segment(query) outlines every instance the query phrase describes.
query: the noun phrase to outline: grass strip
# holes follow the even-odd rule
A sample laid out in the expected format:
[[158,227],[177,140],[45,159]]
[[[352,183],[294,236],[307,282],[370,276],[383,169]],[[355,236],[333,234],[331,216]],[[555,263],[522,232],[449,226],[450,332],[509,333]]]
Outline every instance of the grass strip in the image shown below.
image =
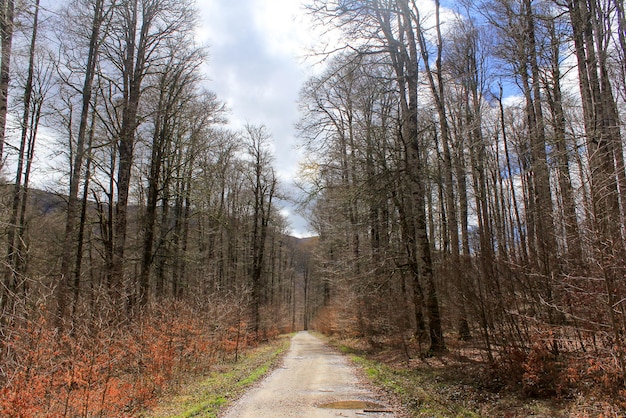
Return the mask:
[[[442,417],[473,418],[481,416],[459,404],[438,396],[442,391],[441,383],[430,372],[410,369],[396,369],[379,362],[352,353],[349,355],[353,362],[362,368],[373,384],[396,396],[407,409],[416,417]],[[351,351],[345,348],[341,351]]]
[[264,376],[277,365],[282,356],[288,349],[290,345],[290,336],[285,336],[244,353],[238,362],[223,365],[203,380],[190,385],[180,394],[174,397],[150,413],[143,416],[152,418],[169,417],[183,418],[196,417],[215,418],[219,412],[233,401],[238,398],[253,384]]

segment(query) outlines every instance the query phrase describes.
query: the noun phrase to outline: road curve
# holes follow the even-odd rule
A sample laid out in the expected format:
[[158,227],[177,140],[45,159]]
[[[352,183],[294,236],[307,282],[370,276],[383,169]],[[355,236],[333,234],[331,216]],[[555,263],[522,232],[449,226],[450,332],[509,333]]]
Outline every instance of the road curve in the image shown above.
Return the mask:
[[[355,417],[374,416],[378,418],[396,417],[387,406],[360,382],[354,366],[343,356],[330,348],[323,341],[307,332],[301,332],[292,337],[291,348],[284,358],[283,365],[275,370],[256,387],[247,393],[225,412],[224,418],[260,418],[304,417],[309,418],[338,417]],[[361,405],[351,400],[378,403],[379,407],[371,405]],[[332,403],[330,408],[320,407]],[[360,409],[343,409],[352,407]]]

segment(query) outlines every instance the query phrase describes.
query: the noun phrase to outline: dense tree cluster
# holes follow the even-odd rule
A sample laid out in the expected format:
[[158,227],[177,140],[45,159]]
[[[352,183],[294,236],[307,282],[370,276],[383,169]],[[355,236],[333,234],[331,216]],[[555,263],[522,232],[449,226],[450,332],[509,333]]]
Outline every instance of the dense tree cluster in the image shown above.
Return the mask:
[[341,28],[346,46],[330,58],[324,72],[310,79],[302,92],[300,129],[311,158],[302,171],[311,193],[313,221],[320,240],[316,255],[316,306],[321,310],[317,325],[330,330],[359,333],[375,343],[391,338],[401,345],[417,339],[425,354],[443,352],[450,339],[473,340],[491,363],[507,364],[529,378],[527,389],[538,388],[541,373],[533,374],[538,350],[555,360],[601,358],[612,381],[624,382],[625,272],[626,182],[620,109],[624,104],[624,14],[622,1],[491,0],[442,4],[409,0],[314,0],[308,8],[321,24]]
[[[248,126],[239,133],[226,129],[227,108],[215,95],[204,87],[202,67],[207,52],[194,41],[198,13],[192,0],[73,0],[53,2],[3,0],[0,4],[2,55],[0,74],[0,149],[3,175],[0,246],[3,261],[0,277],[0,386],[14,384],[23,364],[15,341],[27,341],[34,329],[71,347],[86,335],[123,335],[126,329],[155,321],[176,322],[163,316],[162,306],[184,306],[208,321],[198,325],[205,333],[236,329],[237,343],[248,334],[262,338],[268,333],[293,328],[302,321],[296,310],[296,299],[302,304],[301,284],[305,258],[296,240],[286,236],[287,224],[276,207],[281,194],[270,148],[271,135],[263,126]],[[42,173],[36,159],[45,158],[45,152],[35,153],[42,145],[56,150],[46,184],[51,188],[45,192],[30,187],[36,171],[41,183]]]

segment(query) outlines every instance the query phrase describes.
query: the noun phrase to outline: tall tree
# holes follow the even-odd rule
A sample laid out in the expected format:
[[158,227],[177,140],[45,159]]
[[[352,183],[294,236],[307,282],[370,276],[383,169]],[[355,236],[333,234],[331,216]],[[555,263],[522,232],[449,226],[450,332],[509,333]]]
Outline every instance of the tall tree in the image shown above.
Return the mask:
[[[96,75],[96,69],[100,53],[100,47],[107,29],[107,25],[115,6],[115,0],[109,2],[105,0],[76,2],[73,7],[66,9],[69,17],[73,11],[80,11],[91,17],[90,27],[85,28],[88,42],[85,65],[83,69],[84,75],[82,86],[79,90],[81,96],[80,105],[79,124],[75,139],[69,138],[71,153],[70,178],[64,239],[63,238],[60,278],[56,288],[57,309],[56,313],[60,321],[66,317],[67,301],[67,292],[72,274],[73,261],[82,256],[76,253],[76,242],[82,242],[82,238],[77,239],[76,232],[80,202],[78,195],[82,176],[85,156],[88,148],[89,130],[89,116],[92,112],[93,102],[93,86]],[[82,19],[71,18],[74,25]],[[75,50],[68,45],[73,54]],[[74,289],[75,294],[79,289]]]
[[619,163],[623,158],[623,152],[617,107],[609,77],[608,58],[608,46],[605,35],[606,25],[609,13],[600,2],[593,0],[570,0],[567,4],[572,27],[574,44],[578,65],[578,74],[584,118],[585,137],[591,175],[591,197],[593,206],[592,219],[594,239],[595,258],[602,272],[606,288],[609,316],[618,349],[618,356],[624,380],[626,381],[626,361],[623,354],[622,337],[624,332],[623,325],[616,308],[621,302],[622,297],[619,281],[623,274],[623,262],[625,254],[619,188],[619,180],[623,175],[623,166]]
[[14,26],[14,19],[15,9],[14,0],[2,0],[0,3],[0,63],[0,167],[4,162],[4,147],[6,139],[6,128],[8,109],[9,83],[10,81],[10,68],[12,49]]
[[167,40],[172,40],[177,37],[192,36],[195,21],[193,8],[188,1],[158,0],[132,0],[120,5],[113,19],[111,35],[104,44],[107,59],[119,73],[121,84],[113,83],[117,91],[113,108],[117,109],[115,135],[117,157],[116,162],[116,198],[114,216],[113,246],[110,290],[114,300],[121,301],[124,296],[124,277],[125,253],[127,242],[128,208],[131,184],[131,176],[134,161],[137,129],[141,121],[139,112],[141,99],[144,89],[144,81],[148,73],[167,59],[168,50],[163,48]]
[[20,133],[15,180],[13,187],[11,215],[9,221],[7,239],[7,257],[6,261],[5,286],[9,293],[14,293],[25,284],[23,273],[27,247],[24,240],[25,221],[24,217],[30,172],[33,158],[36,136],[41,113],[41,98],[36,101],[36,58],[37,36],[39,29],[39,0],[35,0],[32,13],[32,23],[29,46],[27,71],[23,86],[22,111]]
[[[412,184],[411,192],[415,200],[415,243],[419,257],[419,275],[414,282],[417,290],[417,280],[422,280],[426,288],[425,302],[429,318],[430,352],[436,354],[446,349],[442,329],[438,295],[433,271],[431,250],[427,227],[425,206],[426,202],[422,153],[423,153],[418,121],[419,59],[418,54],[423,44],[423,31],[413,26],[416,9],[411,10],[411,4],[406,0],[398,0],[382,7],[376,1],[372,6],[379,26],[385,37],[391,61],[399,83],[400,95],[402,136],[407,152],[407,167]],[[393,28],[393,22],[397,22],[398,28]]]
[[[154,256],[153,249],[159,192],[162,186],[163,166],[167,153],[173,151],[171,143],[175,141],[174,136],[180,133],[180,127],[186,125],[184,112],[189,110],[191,104],[196,103],[193,91],[198,77],[197,70],[202,57],[197,50],[189,50],[184,45],[174,44],[172,50],[169,62],[164,65],[162,71],[159,75],[156,103],[156,109],[152,126],[152,140],[150,144],[151,152],[149,166],[147,199],[144,218],[143,233],[143,252],[139,282],[140,286],[140,303],[145,304],[148,299],[150,272]],[[210,113],[206,113],[205,119],[211,118]]]
[[252,216],[251,247],[252,261],[250,265],[250,274],[252,290],[252,306],[253,330],[257,336],[261,328],[261,306],[263,299],[262,291],[265,285],[263,274],[266,262],[265,257],[269,224],[272,213],[272,203],[277,191],[277,177],[271,165],[272,158],[268,150],[270,136],[263,126],[259,127],[247,125],[244,132],[247,151],[250,158],[250,179],[253,196],[252,209]]
[[[393,70],[399,93],[399,106],[400,110],[398,136],[402,143],[405,154],[405,172],[407,176],[407,194],[401,197],[409,206],[404,205],[407,220],[405,237],[407,251],[416,255],[417,264],[413,274],[411,287],[415,293],[415,306],[424,306],[428,315],[428,322],[430,341],[430,353],[437,353],[445,350],[445,343],[442,330],[439,300],[433,266],[429,233],[427,226],[426,203],[427,192],[424,159],[428,152],[428,146],[424,140],[427,136],[422,134],[418,117],[419,103],[418,99],[421,50],[420,37],[423,33],[420,27],[416,27],[416,14],[419,10],[414,2],[405,0],[389,1],[319,1],[312,2],[312,9],[324,18],[334,20],[338,26],[343,28],[351,43],[350,47],[365,55],[379,54],[386,59]],[[422,295],[421,288],[426,289]]]

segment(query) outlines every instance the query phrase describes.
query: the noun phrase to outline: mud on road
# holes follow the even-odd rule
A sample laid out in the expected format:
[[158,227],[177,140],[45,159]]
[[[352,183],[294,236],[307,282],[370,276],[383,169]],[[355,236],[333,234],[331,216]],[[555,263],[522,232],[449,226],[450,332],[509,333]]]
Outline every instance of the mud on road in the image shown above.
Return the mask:
[[390,406],[373,392],[358,376],[357,368],[344,356],[327,346],[323,341],[307,332],[300,332],[293,337],[290,350],[285,356],[282,366],[276,369],[257,386],[247,393],[222,415],[225,418],[243,418],[320,417],[365,417],[370,416],[380,418],[396,417],[401,415],[394,412]]

